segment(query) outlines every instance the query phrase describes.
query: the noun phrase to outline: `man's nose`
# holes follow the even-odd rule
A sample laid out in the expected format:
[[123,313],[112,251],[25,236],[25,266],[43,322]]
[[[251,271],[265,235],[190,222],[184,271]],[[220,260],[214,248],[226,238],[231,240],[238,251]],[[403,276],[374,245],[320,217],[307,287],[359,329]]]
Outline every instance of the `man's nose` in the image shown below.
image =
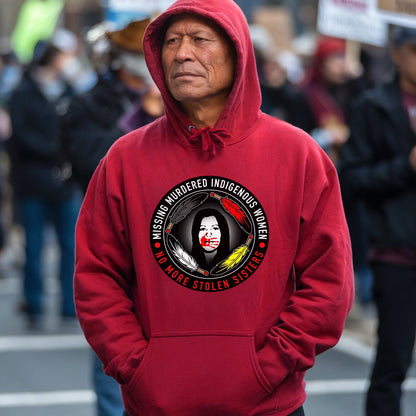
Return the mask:
[[193,53],[193,49],[191,40],[186,37],[183,37],[181,41],[177,50],[175,57],[178,61],[185,61],[191,59],[192,59]]

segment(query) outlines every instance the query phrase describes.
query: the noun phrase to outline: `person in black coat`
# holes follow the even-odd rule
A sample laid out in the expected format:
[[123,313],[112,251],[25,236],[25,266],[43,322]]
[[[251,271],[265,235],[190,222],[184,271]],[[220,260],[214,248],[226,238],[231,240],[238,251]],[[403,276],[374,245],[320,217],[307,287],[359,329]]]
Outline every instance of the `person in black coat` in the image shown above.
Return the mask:
[[63,318],[75,318],[75,308],[73,300],[74,234],[79,207],[79,200],[74,184],[70,181],[71,171],[69,166],[64,163],[60,141],[61,128],[59,115],[63,110],[71,94],[71,89],[61,78],[62,69],[65,65],[68,56],[66,52],[59,49],[51,43],[41,41],[37,46],[34,60],[25,72],[22,79],[13,92],[8,102],[13,134],[7,144],[10,157],[11,167],[10,177],[17,214],[25,233],[25,249],[26,259],[24,269],[23,300],[21,308],[27,318],[30,328],[39,326],[44,304],[41,260],[45,225],[50,221],[55,228],[61,253],[60,273],[59,280],[61,288],[61,308],[60,313]]
[[142,126],[152,121],[163,113],[163,107],[159,92],[150,82],[150,76],[146,67],[142,53],[140,39],[150,20],[146,19],[139,21],[134,21],[122,30],[106,33],[110,43],[110,62],[107,70],[100,74],[97,84],[89,91],[72,99],[68,108],[62,118],[63,128],[62,138],[67,158],[71,161],[74,176],[85,192],[94,172],[100,160],[115,141],[124,134],[134,129]]
[[75,178],[85,191],[99,161],[118,137],[123,134],[117,122],[124,112],[124,106],[131,103],[137,96],[134,92],[130,92],[114,73],[109,72],[100,77],[97,83],[92,90],[72,100],[68,110],[63,117],[62,121],[65,127],[63,131],[63,140],[68,157],[71,161]]
[[366,416],[400,416],[401,386],[411,362],[415,338],[416,318],[416,111],[416,30],[396,27],[392,31],[392,57],[397,69],[397,76],[391,81],[365,93],[356,104],[351,118],[351,136],[343,147],[339,164],[340,177],[344,194],[350,199],[356,198],[364,202],[367,219],[370,248],[370,258],[374,279],[374,298],[377,308],[379,321],[377,354],[372,373],[370,386],[367,395]]

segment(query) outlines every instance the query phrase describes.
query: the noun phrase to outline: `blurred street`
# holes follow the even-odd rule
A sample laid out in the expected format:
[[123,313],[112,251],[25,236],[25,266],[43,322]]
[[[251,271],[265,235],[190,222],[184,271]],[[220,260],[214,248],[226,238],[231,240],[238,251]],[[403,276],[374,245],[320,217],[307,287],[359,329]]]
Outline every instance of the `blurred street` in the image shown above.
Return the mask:
[[90,383],[91,364],[89,347],[85,340],[77,323],[73,322],[61,322],[57,309],[58,293],[58,285],[54,277],[57,264],[57,251],[53,234],[48,232],[47,237],[49,243],[44,251],[45,263],[45,287],[47,295],[46,314],[42,329],[36,331],[26,329],[26,321],[16,311],[20,298],[22,277],[20,269],[9,258],[3,267],[0,285],[0,363],[2,370],[0,380],[0,414],[6,416],[10,415],[23,416],[45,416],[54,415],[71,416],[76,414],[80,416],[94,416],[95,396]]
[[[4,261],[0,286],[0,364],[2,376],[0,380],[0,415],[5,416],[50,416],[58,414],[62,416],[94,416],[95,397],[90,380],[90,351],[77,324],[60,322],[57,317],[58,286],[54,277],[57,255],[53,234],[49,234],[48,239],[49,243],[44,253],[46,268],[45,272],[48,301],[44,327],[41,331],[27,331],[23,317],[16,313],[16,306],[19,301],[21,277],[19,268],[10,260]],[[308,374],[307,379],[308,398],[305,405],[306,416],[363,416],[363,393],[365,389],[373,352],[372,347],[374,340],[374,310],[363,311],[357,305],[350,315],[344,335],[336,348],[318,357],[316,365]],[[416,407],[416,369],[414,365],[405,386],[406,393],[403,402],[403,416],[414,416]]]

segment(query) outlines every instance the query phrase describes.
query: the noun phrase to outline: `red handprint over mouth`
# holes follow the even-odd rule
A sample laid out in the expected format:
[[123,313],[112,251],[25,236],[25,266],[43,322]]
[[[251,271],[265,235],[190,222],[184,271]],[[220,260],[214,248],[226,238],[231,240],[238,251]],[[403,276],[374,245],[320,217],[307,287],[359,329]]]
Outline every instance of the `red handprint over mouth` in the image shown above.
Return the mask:
[[213,216],[208,216],[203,218],[202,218],[199,230],[198,238],[202,247],[205,251],[209,252],[213,251],[217,249],[221,241],[221,231],[217,219]]
[[202,237],[200,241],[202,247],[208,247],[214,249],[214,250],[217,249],[220,243],[220,239],[215,237],[211,238],[207,237],[208,233],[203,236]]

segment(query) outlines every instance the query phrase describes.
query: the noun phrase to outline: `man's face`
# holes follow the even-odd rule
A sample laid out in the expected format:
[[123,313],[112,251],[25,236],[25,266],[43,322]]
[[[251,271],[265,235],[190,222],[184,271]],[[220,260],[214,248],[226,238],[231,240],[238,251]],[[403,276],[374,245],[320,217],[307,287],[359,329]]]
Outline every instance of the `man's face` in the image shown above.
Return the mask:
[[399,72],[400,81],[403,88],[407,91],[411,93],[416,93],[416,42],[407,42],[400,46],[393,48],[392,53],[392,58]]
[[235,64],[234,51],[230,42],[220,29],[205,19],[191,15],[184,15],[174,18],[167,30],[162,47],[162,64],[167,85],[170,92],[175,99],[183,104],[198,103],[208,103],[215,106],[224,104],[232,87],[234,79]]

